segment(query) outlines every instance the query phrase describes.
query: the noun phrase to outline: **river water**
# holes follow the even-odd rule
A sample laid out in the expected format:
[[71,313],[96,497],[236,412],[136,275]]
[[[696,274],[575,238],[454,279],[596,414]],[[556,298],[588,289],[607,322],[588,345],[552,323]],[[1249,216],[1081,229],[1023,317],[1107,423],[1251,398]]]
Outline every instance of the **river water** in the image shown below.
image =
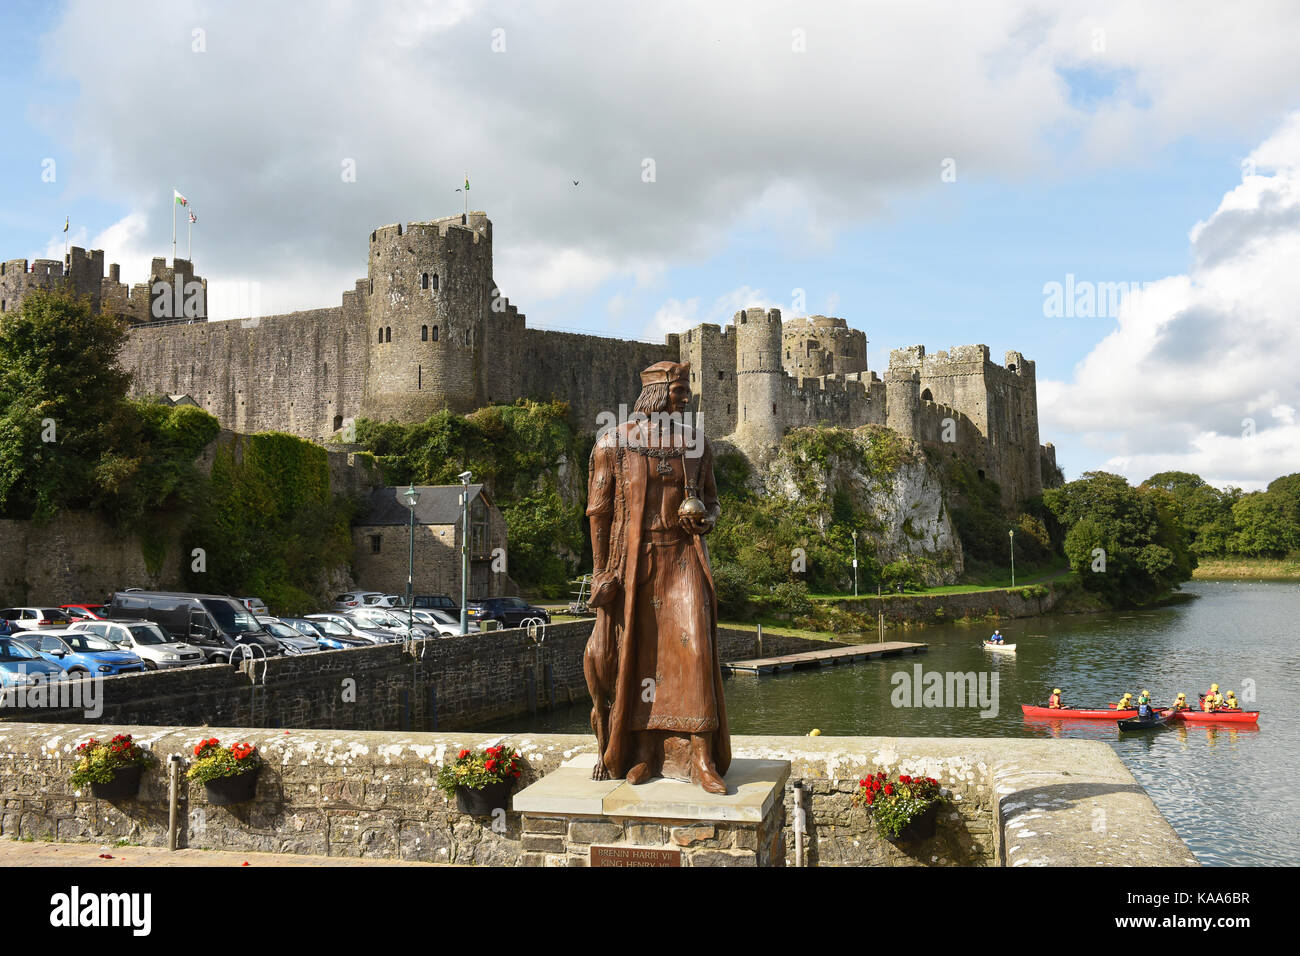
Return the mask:
[[[802,735],[817,727],[823,735],[1070,737],[1108,741],[1203,865],[1296,865],[1300,859],[1300,648],[1300,583],[1197,582],[1184,586],[1189,600],[1154,610],[1046,617],[1009,622],[1002,632],[1017,654],[994,654],[978,644],[990,629],[954,625],[888,633],[887,639],[928,643],[928,653],[760,678],[739,675],[726,679],[727,711],[733,734]],[[1247,708],[1262,711],[1259,725],[1175,725],[1166,730],[1120,736],[1113,722],[1043,721],[1023,717],[1020,703],[1044,703],[1054,686],[1062,688],[1067,706],[1095,706],[1147,688],[1157,704],[1169,703],[1180,690],[1192,703],[1216,681],[1223,692],[1234,689]],[[915,706],[896,706],[906,686],[916,686],[918,664],[923,673],[967,672],[983,678],[988,702],[997,676],[996,715],[993,706],[926,706],[923,693]],[[587,733],[589,708],[576,706],[500,723],[499,731]],[[1136,858],[1115,864],[1142,864]]]

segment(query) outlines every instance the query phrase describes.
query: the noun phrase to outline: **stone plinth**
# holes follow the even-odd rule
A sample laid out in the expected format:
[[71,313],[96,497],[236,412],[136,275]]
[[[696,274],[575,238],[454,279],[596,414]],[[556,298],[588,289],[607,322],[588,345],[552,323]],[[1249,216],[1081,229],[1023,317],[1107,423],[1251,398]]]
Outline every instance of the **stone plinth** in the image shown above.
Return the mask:
[[725,778],[728,794],[711,795],[692,783],[662,778],[635,787],[620,779],[600,781],[590,779],[596,755],[584,753],[513,797],[513,809],[522,814],[522,864],[534,866],[591,866],[593,854],[614,865],[747,866],[784,866],[784,789],[790,773],[790,763],[784,760],[734,759]]

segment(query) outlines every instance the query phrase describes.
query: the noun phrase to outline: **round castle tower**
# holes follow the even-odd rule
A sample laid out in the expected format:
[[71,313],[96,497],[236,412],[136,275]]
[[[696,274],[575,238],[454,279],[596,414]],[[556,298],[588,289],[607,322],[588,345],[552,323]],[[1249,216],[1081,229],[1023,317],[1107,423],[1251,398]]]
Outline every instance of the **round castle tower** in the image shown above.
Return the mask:
[[782,323],[780,309],[749,308],[736,313],[734,318],[737,358],[736,373],[737,387],[736,444],[755,459],[766,459],[771,449],[778,445],[784,431],[782,344]]
[[445,407],[462,414],[481,406],[480,349],[492,294],[492,227],[484,212],[473,212],[437,220],[379,227],[370,235],[367,294],[367,370],[360,414],[378,420],[420,421]]

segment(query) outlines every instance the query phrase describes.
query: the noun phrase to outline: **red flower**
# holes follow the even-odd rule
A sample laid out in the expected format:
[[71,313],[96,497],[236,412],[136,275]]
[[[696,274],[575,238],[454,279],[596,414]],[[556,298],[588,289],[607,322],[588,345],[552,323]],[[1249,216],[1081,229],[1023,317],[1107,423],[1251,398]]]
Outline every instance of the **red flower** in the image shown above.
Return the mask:
[[231,746],[231,754],[238,760],[243,760],[252,754],[255,748],[250,743],[237,743]]
[[892,784],[886,784],[883,788],[884,794],[891,797],[894,793],[894,789]]
[[900,783],[909,784],[913,781],[910,775],[901,775],[899,778]]
[[464,759],[469,756],[470,752],[468,749],[462,749],[458,755],[458,759]]
[[938,785],[937,779],[933,778],[927,778],[928,783],[934,786]]
[[195,745],[193,752],[196,757],[200,756],[202,752],[207,745],[206,741]]
[[492,772],[499,762],[493,759],[489,759],[485,764],[485,768],[488,772]]
[[863,779],[859,781],[860,788],[867,788],[868,784],[867,780]]
[[516,778],[520,776],[521,772],[519,769],[513,769],[512,772],[512,776],[516,777]]
[[867,805],[872,805],[874,802],[874,796],[869,792],[865,797],[865,801]]

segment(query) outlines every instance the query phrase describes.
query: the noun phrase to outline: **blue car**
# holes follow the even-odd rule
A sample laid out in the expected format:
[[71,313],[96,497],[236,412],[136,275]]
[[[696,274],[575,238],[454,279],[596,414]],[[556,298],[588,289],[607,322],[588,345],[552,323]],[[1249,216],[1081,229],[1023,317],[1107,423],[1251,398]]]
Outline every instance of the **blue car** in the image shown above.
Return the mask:
[[115,644],[100,636],[89,632],[65,630],[30,631],[15,639],[31,648],[43,659],[59,666],[70,676],[110,676],[126,673],[146,671],[143,660],[132,652],[120,650]]
[[13,689],[25,687],[43,680],[49,681],[62,679],[64,671],[61,667],[43,660],[23,641],[7,636],[0,636],[0,688]]
[[372,646],[371,642],[360,638],[353,637],[347,629],[340,625],[331,621],[290,618],[280,618],[283,622],[303,634],[315,639],[322,649],[347,649],[358,647]]

